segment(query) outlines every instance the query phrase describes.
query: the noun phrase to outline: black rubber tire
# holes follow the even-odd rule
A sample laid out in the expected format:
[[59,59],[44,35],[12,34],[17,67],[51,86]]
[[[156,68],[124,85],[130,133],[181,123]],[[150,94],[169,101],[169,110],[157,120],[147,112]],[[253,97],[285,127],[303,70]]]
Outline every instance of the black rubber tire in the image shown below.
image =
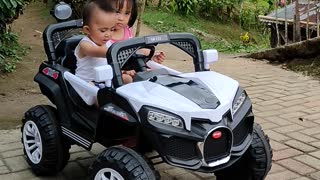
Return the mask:
[[62,139],[63,138],[61,132],[60,127],[57,126],[56,115],[56,109],[50,106],[46,105],[39,105],[30,109],[26,112],[22,120],[23,126],[22,124],[21,131],[23,135],[23,133],[24,127],[28,121],[32,121],[37,127],[39,131],[43,149],[42,152],[42,157],[39,163],[36,164],[31,161],[26,152],[26,147],[24,146],[23,137],[21,139],[27,163],[31,166],[32,171],[37,175],[52,175],[57,173],[63,169],[67,164],[70,157],[69,150],[71,145],[67,141]]
[[254,126],[252,143],[247,151],[241,159],[229,168],[219,171],[215,173],[217,180],[232,180],[236,179],[251,180],[263,180],[266,176],[270,170],[272,165],[272,159],[273,153],[270,145],[268,136],[264,133],[260,125],[255,123]]
[[93,163],[89,168],[89,179],[94,179],[99,171],[104,168],[109,168],[115,171],[121,175],[125,180],[155,180],[160,178],[159,173],[155,171],[153,167],[146,162],[138,153],[131,149],[126,147],[120,146],[115,146],[107,149],[101,153],[99,155]]

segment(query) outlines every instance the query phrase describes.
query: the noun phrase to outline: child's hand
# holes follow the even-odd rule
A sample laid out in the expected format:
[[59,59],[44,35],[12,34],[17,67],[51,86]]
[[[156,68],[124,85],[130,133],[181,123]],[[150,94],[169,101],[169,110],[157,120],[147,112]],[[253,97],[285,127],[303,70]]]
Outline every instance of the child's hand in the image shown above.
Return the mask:
[[157,51],[156,50],[155,55],[150,59],[160,64],[164,61],[166,57],[164,52],[162,51]]
[[131,76],[131,77],[135,76],[136,72],[135,70],[127,70],[129,71],[124,71],[123,73]]

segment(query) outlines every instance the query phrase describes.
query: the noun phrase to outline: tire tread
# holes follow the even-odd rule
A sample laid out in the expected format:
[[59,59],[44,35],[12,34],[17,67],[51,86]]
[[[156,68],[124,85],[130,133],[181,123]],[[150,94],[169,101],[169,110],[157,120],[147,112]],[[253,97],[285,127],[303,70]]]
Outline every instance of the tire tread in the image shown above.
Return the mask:
[[[103,168],[102,166],[113,165],[117,166],[120,170],[121,171],[126,172],[128,177],[125,179],[134,180],[155,180],[156,174],[155,169],[154,172],[145,161],[138,153],[131,149],[121,146],[115,146],[105,150],[105,151],[101,153],[90,167],[89,170],[90,174],[92,174],[91,179],[94,179],[95,173],[93,172],[98,172],[99,168]],[[102,165],[104,161],[105,162],[109,162],[107,164]]]
[[[41,137],[43,144],[43,149],[42,160],[38,165],[34,164],[27,158],[27,161],[36,175],[48,175],[55,174],[63,169],[66,165],[70,157],[69,151],[70,145],[62,140],[61,132],[59,128],[56,123],[56,110],[52,106],[46,105],[39,105],[29,109],[25,114],[24,118],[22,119],[23,125],[21,128],[22,133],[24,125],[29,119],[35,122],[38,127]],[[21,138],[22,144],[23,142],[23,138]]]

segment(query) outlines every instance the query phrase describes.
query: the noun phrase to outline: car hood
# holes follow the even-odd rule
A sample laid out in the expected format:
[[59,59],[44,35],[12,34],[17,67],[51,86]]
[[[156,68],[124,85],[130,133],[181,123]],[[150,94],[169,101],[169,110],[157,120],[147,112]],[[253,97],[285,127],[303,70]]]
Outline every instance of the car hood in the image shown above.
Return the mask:
[[145,105],[162,109],[178,115],[184,119],[186,126],[186,128],[190,130],[191,118],[203,118],[211,120],[213,122],[217,122],[221,120],[223,115],[232,107],[232,103],[238,88],[239,84],[238,82],[224,75],[211,71],[205,71],[203,72],[198,72],[181,74],[178,76],[162,75],[154,77],[147,81],[134,82],[120,87],[116,90],[118,94],[127,99],[135,110],[137,112]]

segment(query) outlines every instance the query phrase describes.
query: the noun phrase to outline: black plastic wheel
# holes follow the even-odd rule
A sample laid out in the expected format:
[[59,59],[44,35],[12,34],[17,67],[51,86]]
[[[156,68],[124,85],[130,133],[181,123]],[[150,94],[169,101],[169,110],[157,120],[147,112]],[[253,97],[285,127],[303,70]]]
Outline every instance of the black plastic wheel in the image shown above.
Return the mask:
[[131,149],[121,146],[116,146],[109,148],[102,152],[96,159],[90,167],[89,170],[90,179],[99,180],[107,179],[128,180],[154,180],[158,179],[158,173],[151,167],[148,164],[138,153]]
[[217,180],[231,180],[235,179],[254,180],[263,180],[266,176],[270,170],[272,165],[272,157],[273,155],[268,136],[264,133],[260,125],[255,123],[254,125],[253,138],[252,142],[248,150],[240,160],[230,167],[226,169],[219,171],[215,173]]
[[55,174],[63,169],[66,165],[70,157],[69,151],[70,145],[62,139],[61,131],[56,122],[56,111],[53,107],[46,105],[41,105],[33,107],[26,112],[22,121],[23,124],[21,129],[22,135],[21,141],[23,145],[27,163],[31,166],[32,171],[37,175],[50,175]]

